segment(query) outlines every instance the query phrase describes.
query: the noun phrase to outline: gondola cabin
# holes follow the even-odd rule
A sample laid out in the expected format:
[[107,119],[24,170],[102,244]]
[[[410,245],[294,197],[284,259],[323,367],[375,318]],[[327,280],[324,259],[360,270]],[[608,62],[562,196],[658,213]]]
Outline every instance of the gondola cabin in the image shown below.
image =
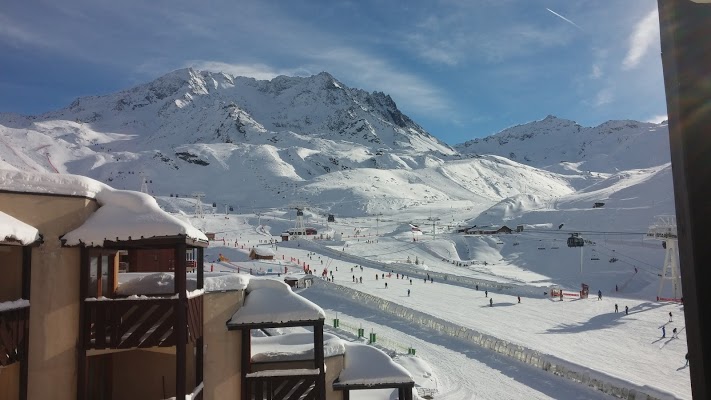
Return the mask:
[[567,246],[570,247],[583,247],[584,245],[584,239],[580,237],[576,234],[572,234],[567,240]]
[[327,220],[329,222],[335,222],[335,216],[333,214],[329,214]]

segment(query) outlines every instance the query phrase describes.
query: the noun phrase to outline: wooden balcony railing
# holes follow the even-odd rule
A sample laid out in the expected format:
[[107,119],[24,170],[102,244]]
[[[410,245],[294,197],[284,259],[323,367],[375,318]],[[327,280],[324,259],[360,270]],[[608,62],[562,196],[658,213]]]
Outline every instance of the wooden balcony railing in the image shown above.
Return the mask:
[[[170,298],[151,298],[149,299],[119,299],[95,301],[91,300],[85,300],[85,316],[84,325],[85,349],[115,349],[161,347],[175,346],[175,328],[176,320],[175,309],[180,299]],[[196,339],[202,336],[202,295],[188,299],[187,315],[188,331],[187,339],[188,343],[194,343]]]
[[314,373],[295,375],[267,375],[271,372],[289,372],[287,371],[263,371],[259,373],[252,374],[248,374],[246,378],[248,399],[253,400],[316,400],[322,398],[319,393],[317,382],[319,378],[318,369]]
[[29,306],[2,311],[0,311],[0,366],[6,366],[22,360],[27,352],[27,347],[29,338],[25,337],[26,327],[29,326]]

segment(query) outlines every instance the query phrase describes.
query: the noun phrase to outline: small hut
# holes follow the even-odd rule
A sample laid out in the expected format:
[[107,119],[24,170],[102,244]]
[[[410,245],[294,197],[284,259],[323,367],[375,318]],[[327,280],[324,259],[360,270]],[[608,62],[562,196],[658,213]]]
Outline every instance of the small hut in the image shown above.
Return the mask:
[[275,256],[275,252],[269,248],[259,247],[255,247],[251,249],[249,254],[249,258],[253,260],[255,259],[266,260],[273,260]]

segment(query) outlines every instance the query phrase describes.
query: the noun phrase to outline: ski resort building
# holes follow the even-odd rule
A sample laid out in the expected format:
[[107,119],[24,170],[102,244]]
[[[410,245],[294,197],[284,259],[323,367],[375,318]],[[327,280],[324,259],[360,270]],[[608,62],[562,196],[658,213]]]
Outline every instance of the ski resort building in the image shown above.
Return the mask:
[[263,247],[253,247],[249,254],[249,259],[271,260],[275,258],[275,253],[272,249]]
[[512,229],[504,225],[505,226],[497,226],[477,227],[467,228],[464,232],[468,234],[491,235],[503,233],[509,234],[513,232]]
[[[244,274],[203,272],[203,250],[209,244],[205,235],[188,223],[160,210],[154,199],[145,193],[116,190],[85,177],[0,170],[0,293],[0,396],[3,400],[48,399],[132,400],[137,399],[347,399],[351,390],[390,387],[399,389],[401,399],[412,399],[413,380],[409,373],[377,349],[350,346],[338,338],[323,334],[325,314],[318,306],[292,292],[288,285],[277,280],[253,279]],[[268,327],[308,326],[313,333],[257,338],[252,335]],[[160,258],[173,260],[172,269],[160,263]],[[190,261],[196,265],[195,272],[187,272]],[[371,374],[376,365],[381,372],[374,378]]]

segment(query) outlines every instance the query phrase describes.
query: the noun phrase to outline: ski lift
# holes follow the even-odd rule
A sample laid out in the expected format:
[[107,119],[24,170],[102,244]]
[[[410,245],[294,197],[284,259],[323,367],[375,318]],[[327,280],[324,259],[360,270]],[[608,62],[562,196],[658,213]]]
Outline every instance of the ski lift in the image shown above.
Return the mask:
[[580,238],[578,233],[573,233],[567,240],[567,246],[570,247],[583,247],[584,245],[584,240],[581,236]]
[[218,207],[217,206],[217,205],[214,201],[212,204],[213,209],[214,208]]
[[234,211],[233,206],[229,206],[229,211]]

